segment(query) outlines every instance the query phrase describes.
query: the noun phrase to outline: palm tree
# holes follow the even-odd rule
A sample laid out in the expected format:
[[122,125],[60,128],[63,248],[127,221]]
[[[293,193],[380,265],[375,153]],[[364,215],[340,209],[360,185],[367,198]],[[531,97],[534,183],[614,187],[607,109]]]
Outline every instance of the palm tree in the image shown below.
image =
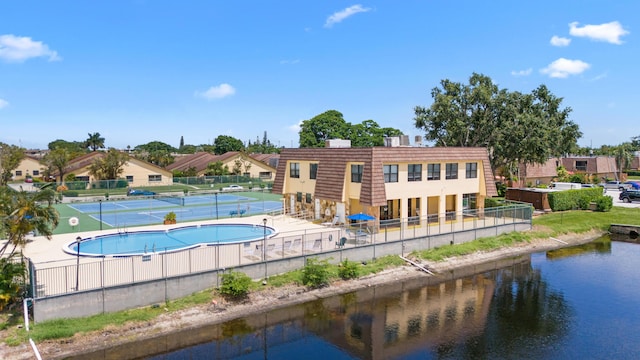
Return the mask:
[[105,138],[101,137],[99,132],[97,132],[92,134],[90,133],[88,134],[88,138],[85,142],[86,146],[93,152],[94,152],[101,148],[105,148],[104,147]]
[[27,242],[27,237],[32,231],[50,240],[54,229],[59,225],[59,215],[53,206],[55,198],[55,193],[52,189],[46,188],[37,192],[16,191],[7,187],[0,188],[0,230],[8,240],[0,248],[0,256],[4,255],[11,246],[10,257],[18,247],[22,248]]
[[619,179],[622,179],[622,174],[624,169],[628,168],[632,161],[633,156],[632,152],[632,148],[630,143],[622,143],[615,148],[615,160],[618,167],[619,175]]

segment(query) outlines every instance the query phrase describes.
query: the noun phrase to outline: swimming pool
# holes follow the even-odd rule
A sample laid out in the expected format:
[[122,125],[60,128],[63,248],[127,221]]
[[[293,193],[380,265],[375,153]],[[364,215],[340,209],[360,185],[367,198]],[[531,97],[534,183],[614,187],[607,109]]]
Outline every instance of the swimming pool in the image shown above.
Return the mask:
[[[208,246],[222,244],[252,241],[271,237],[276,235],[276,229],[267,226],[248,224],[211,224],[209,225],[199,225],[176,228],[167,230],[140,231],[102,235],[81,240],[79,252],[80,256],[126,256],[175,251],[198,247],[204,245]],[[69,254],[78,255],[78,243],[74,241],[64,246],[63,250]]]

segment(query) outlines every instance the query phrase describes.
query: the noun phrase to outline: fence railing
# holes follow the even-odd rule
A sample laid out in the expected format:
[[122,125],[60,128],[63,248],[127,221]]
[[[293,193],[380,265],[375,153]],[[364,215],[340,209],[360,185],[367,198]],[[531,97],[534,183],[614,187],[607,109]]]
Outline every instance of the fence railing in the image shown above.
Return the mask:
[[[456,242],[464,242],[487,236],[497,235],[499,231],[491,232],[478,230],[502,227],[511,224],[531,224],[532,210],[529,205],[513,205],[471,212],[459,212],[437,216],[415,217],[382,224],[378,227],[367,226],[364,222],[341,227],[325,227],[319,229],[279,233],[276,237],[227,244],[213,243],[182,251],[172,252],[157,249],[153,252],[135,256],[119,257],[85,258],[72,261],[40,263],[32,266],[33,296],[39,298],[66,294],[78,291],[90,290],[218,270],[264,261],[266,267],[269,262],[289,258],[316,256],[326,252],[332,252],[357,247],[372,247],[373,259],[380,249],[390,249],[389,244],[415,239],[427,240],[449,234],[463,233],[470,234],[464,237],[454,235],[448,242],[418,242],[415,249]],[[337,244],[341,238],[347,238],[343,247]],[[281,221],[290,221],[291,218],[282,216]]]

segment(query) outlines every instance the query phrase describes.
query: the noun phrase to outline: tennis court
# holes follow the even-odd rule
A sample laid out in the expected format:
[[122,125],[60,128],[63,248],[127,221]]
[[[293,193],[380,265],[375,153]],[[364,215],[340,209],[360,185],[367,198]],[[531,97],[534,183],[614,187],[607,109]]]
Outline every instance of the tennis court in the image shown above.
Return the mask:
[[177,221],[191,221],[207,219],[215,219],[228,217],[253,215],[275,211],[283,209],[281,201],[264,200],[243,196],[228,194],[220,194],[216,197],[212,194],[181,197],[176,196],[170,197],[160,197],[126,200],[114,200],[98,202],[68,204],[70,208],[87,215],[93,219],[106,225],[116,228],[162,223],[166,214],[170,212],[175,212]]

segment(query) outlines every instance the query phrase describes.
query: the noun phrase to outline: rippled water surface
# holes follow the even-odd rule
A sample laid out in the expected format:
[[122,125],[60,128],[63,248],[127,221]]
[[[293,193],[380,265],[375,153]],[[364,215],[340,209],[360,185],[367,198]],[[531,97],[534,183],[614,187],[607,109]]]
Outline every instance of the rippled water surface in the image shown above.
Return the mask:
[[227,323],[173,334],[156,339],[86,355],[78,358],[215,359],[547,359],[640,359],[640,271],[640,246],[634,243],[614,241],[604,238],[582,246],[517,258],[442,275],[377,287],[232,321]]

